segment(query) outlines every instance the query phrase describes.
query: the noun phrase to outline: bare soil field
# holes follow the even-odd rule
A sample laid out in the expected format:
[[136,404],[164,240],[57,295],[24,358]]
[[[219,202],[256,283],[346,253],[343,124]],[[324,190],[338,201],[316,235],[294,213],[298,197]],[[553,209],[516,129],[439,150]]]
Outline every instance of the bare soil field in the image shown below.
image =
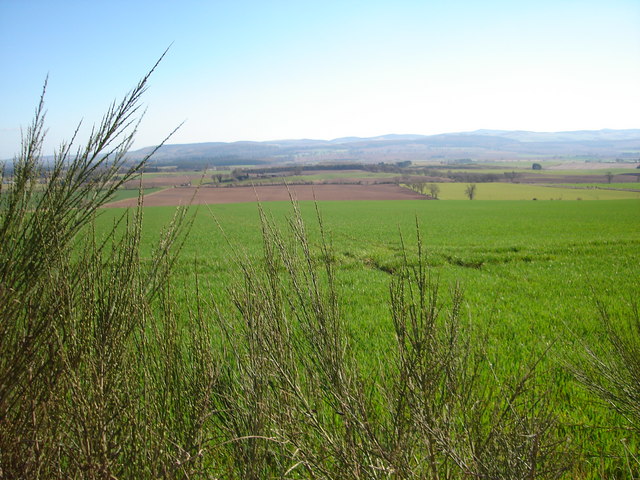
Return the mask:
[[[319,201],[336,200],[391,200],[424,199],[428,197],[405,188],[390,184],[376,185],[345,185],[332,184],[328,185],[296,185],[287,187],[283,186],[227,187],[203,187],[199,189],[192,187],[170,188],[146,196],[144,202],[145,206],[169,206],[191,204],[208,204],[280,201],[289,201],[289,190],[294,198],[301,201],[314,199]],[[127,199],[105,205],[111,207],[131,207],[136,205],[138,199]]]

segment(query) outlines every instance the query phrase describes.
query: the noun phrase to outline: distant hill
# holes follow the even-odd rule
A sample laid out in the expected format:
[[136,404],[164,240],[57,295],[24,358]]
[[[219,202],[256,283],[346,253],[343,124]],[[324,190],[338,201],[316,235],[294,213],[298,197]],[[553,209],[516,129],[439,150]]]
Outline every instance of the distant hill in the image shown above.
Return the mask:
[[[434,135],[402,135],[392,134],[369,138],[347,137],[330,140],[292,139],[262,142],[244,141],[227,143],[219,142],[163,145],[153,157],[155,164],[201,167],[212,166],[285,163],[313,163],[339,161],[373,162],[404,161],[445,161],[463,159],[498,161],[537,158],[606,161],[618,160],[627,161],[637,161],[640,156],[640,129],[627,130],[613,130],[549,132],[482,130]],[[130,153],[130,158],[141,158],[154,147],[147,147]]]

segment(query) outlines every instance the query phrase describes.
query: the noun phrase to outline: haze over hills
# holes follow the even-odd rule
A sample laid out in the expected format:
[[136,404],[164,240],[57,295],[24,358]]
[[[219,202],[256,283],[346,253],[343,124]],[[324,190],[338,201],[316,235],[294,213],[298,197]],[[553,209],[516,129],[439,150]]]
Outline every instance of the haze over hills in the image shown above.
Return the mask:
[[[640,156],[640,129],[624,130],[571,131],[563,132],[543,132],[486,130],[428,135],[406,135],[393,134],[367,138],[347,137],[330,140],[302,139],[292,139],[258,142],[252,141],[226,142],[215,142],[163,145],[152,158],[159,165],[177,165],[190,164],[203,166],[255,164],[260,163],[310,163],[340,161],[373,162],[390,161],[448,161],[458,159],[485,160],[552,159],[598,161],[637,161]],[[146,147],[130,153],[130,158],[138,158],[149,152],[153,147]]]

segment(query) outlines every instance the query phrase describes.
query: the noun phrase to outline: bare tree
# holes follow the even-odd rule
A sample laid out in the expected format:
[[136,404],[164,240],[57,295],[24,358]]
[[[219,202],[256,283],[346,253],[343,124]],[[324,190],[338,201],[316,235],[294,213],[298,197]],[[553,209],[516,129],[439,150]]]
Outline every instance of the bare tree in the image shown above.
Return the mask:
[[468,184],[467,188],[465,190],[465,194],[468,198],[469,200],[473,200],[475,197],[476,193],[476,189],[477,187],[475,183],[471,183],[473,184]]
[[504,176],[513,184],[520,175],[520,173],[515,171],[510,171],[512,172],[504,172]]
[[611,184],[614,177],[614,174],[610,171],[608,171],[605,176],[606,176],[607,180],[608,183]]

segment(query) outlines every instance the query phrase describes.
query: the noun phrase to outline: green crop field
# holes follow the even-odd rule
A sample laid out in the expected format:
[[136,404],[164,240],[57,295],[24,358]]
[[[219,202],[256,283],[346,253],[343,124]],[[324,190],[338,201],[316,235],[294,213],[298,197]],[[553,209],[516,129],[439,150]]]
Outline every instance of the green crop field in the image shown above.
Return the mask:
[[[542,362],[543,374],[560,399],[557,415],[568,424],[600,426],[618,422],[606,410],[587,399],[561,364],[566,352],[598,326],[597,301],[603,301],[613,312],[623,311],[638,295],[640,255],[640,202],[633,200],[598,202],[562,201],[431,201],[320,202],[319,207],[333,251],[340,291],[341,310],[347,321],[363,363],[376,366],[393,346],[393,333],[388,306],[390,273],[399,269],[402,261],[402,240],[411,256],[416,254],[416,220],[427,250],[428,264],[444,288],[460,281],[465,293],[466,314],[473,325],[486,332],[490,354],[496,369],[505,374],[513,373],[552,346]],[[196,271],[203,291],[223,301],[238,272],[233,259],[239,251],[258,258],[262,251],[258,210],[255,204],[201,206],[194,212],[195,220],[179,260],[175,284],[192,296]],[[172,215],[173,207],[146,207],[144,213],[146,234],[150,241]],[[527,189],[527,195],[539,195],[543,187],[503,184],[479,185],[478,198],[492,188],[496,196],[508,189]],[[306,220],[312,244],[318,245],[318,228],[313,204],[303,202],[300,207]],[[276,202],[263,206],[284,229],[292,208],[289,204]],[[617,435],[598,435],[598,446],[590,445],[591,450],[617,448]],[[122,212],[116,209],[103,212],[103,222]],[[574,434],[593,439],[581,429]],[[575,190],[549,189],[556,193]],[[465,185],[442,186],[461,189]],[[443,187],[442,198],[450,193]]]
[[[385,291],[384,278],[400,261],[401,234],[408,245],[414,245],[416,218],[420,227],[434,270],[446,281],[463,280],[471,297],[485,298],[492,291],[492,304],[508,291],[519,296],[522,304],[535,304],[526,316],[536,311],[544,318],[557,318],[559,309],[552,303],[565,301],[568,292],[585,294],[585,302],[578,310],[590,310],[587,300],[591,288],[601,293],[631,297],[637,282],[638,245],[640,241],[640,202],[629,200],[598,202],[541,202],[510,201],[496,202],[475,200],[430,202],[418,201],[337,202],[320,202],[319,207],[347,287],[351,287],[352,305],[359,303],[357,279],[363,278],[362,284],[379,290],[372,295],[368,288],[361,291],[367,298],[365,304]],[[218,271],[228,275],[232,267],[231,254],[237,245],[254,256],[262,251],[257,205],[249,204],[200,206],[195,212],[195,222],[182,252],[179,269],[187,278],[194,265],[215,284]],[[171,217],[174,207],[147,207],[144,212],[145,230],[150,240]],[[286,203],[275,202],[264,206],[283,225],[291,207]],[[317,230],[313,216],[313,205],[303,202],[301,207],[313,237]],[[104,210],[101,219],[107,223],[122,210]],[[235,247],[226,245],[225,234]],[[224,230],[224,235],[217,226],[217,221]]]
[[[496,202],[475,200],[446,202],[402,201],[355,202],[321,202],[319,206],[334,252],[346,298],[345,308],[355,317],[354,327],[365,340],[370,330],[373,341],[385,341],[374,334],[387,326],[388,312],[379,312],[385,301],[388,276],[401,263],[401,236],[411,249],[415,244],[415,225],[417,220],[435,273],[447,284],[460,279],[466,289],[471,314],[484,318],[491,312],[501,318],[494,325],[496,339],[508,340],[519,331],[542,332],[550,339],[555,335],[548,329],[564,321],[581,329],[585,322],[593,323],[593,295],[602,295],[613,303],[632,299],[638,284],[638,266],[640,258],[640,203],[632,200],[600,202],[528,202],[510,201]],[[195,213],[196,218],[180,258],[178,270],[186,285],[194,268],[218,291],[233,274],[233,252],[239,248],[254,256],[261,253],[261,232],[256,204],[200,206]],[[145,230],[150,240],[172,216],[173,207],[147,207],[144,212]],[[523,335],[510,348],[526,358],[528,348],[539,344],[540,337]],[[274,202],[264,206],[283,226],[291,208],[287,203]],[[302,202],[302,207],[313,242],[317,233],[313,205]],[[105,221],[121,211],[115,209],[102,214]],[[233,245],[226,245],[225,235]]]

